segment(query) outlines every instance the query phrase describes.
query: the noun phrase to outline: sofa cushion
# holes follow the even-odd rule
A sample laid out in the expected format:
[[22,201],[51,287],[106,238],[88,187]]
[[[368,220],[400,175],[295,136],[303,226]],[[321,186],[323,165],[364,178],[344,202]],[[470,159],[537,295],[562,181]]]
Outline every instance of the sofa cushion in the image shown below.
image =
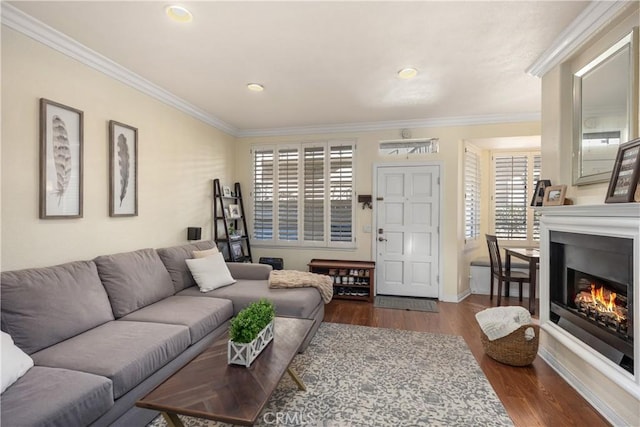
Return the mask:
[[2,330],[9,333],[18,347],[30,354],[114,319],[108,297],[98,275],[95,264],[90,261],[79,261],[61,265],[43,268],[38,268],[2,273],[0,278],[2,302],[1,307],[1,316]]
[[0,332],[1,339],[0,340],[0,377],[1,379],[0,394],[4,392],[7,388],[25,374],[34,364],[32,358],[15,345],[10,336],[4,332]]
[[203,241],[197,243],[158,249],[157,252],[169,273],[171,277],[175,291],[178,292],[184,289],[196,285],[196,284],[184,260],[193,258],[192,252],[210,249],[214,247],[213,241]]
[[2,408],[0,424],[7,426],[57,426],[61,427],[89,425],[113,406],[114,402],[111,381],[104,377],[77,371],[54,368],[35,366],[8,389],[0,398],[0,404]]
[[108,294],[115,317],[119,318],[131,312],[174,294],[171,278],[155,250],[151,249],[144,249],[136,251],[96,257],[95,261],[100,278]]
[[191,343],[193,344],[231,318],[233,314],[233,306],[231,301],[223,299],[211,298],[201,298],[186,296],[173,296],[131,313],[119,320],[134,321],[140,321],[183,325],[189,328]]
[[103,376],[109,378],[113,383],[113,396],[117,399],[174,358],[190,345],[189,330],[186,326],[155,323],[124,321],[119,320],[110,322],[36,353],[32,355],[36,365],[76,370]]
[[197,296],[230,299],[233,303],[234,315],[251,303],[263,298],[270,300],[274,303],[277,316],[308,318],[310,317],[318,305],[322,303],[321,297],[318,291],[314,288],[274,289],[269,289],[267,280],[238,280],[235,284],[224,287],[202,294],[197,286],[184,290],[177,294],[179,296]]
[[233,262],[227,262],[227,266],[232,276],[237,280],[241,279],[250,280],[268,280],[271,272],[273,269],[271,265],[264,264]]

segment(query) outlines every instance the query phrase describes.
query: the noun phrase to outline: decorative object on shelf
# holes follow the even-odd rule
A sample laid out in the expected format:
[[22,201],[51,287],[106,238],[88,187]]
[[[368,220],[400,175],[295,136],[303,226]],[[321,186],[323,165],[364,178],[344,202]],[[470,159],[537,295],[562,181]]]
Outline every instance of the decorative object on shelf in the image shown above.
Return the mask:
[[640,195],[638,189],[638,184],[640,177],[640,138],[639,138],[623,144],[619,146],[605,201],[605,203],[612,203],[640,201]]
[[252,258],[246,218],[244,214],[244,208],[241,188],[239,183],[235,183],[230,197],[225,197],[225,192],[218,179],[213,179],[213,234],[216,245],[227,261],[240,262],[253,262]]
[[41,97],[40,102],[40,192],[39,203],[40,219],[82,218],[83,214],[83,112],[74,108],[45,99]]
[[231,244],[231,260],[235,262],[236,261],[243,261],[245,256],[243,250],[241,242],[234,242],[232,243]]
[[566,185],[555,185],[546,187],[543,199],[543,206],[559,206],[565,204]]
[[232,195],[231,190],[229,186],[223,186],[222,190],[223,192],[223,197],[232,197]]
[[200,227],[188,227],[187,230],[187,238],[189,241],[193,241],[200,240],[201,238],[201,234],[202,228]]
[[241,218],[239,205],[235,204],[231,204],[228,206],[229,212],[229,217],[233,219],[237,219]]
[[531,202],[530,206],[536,207],[537,206],[543,206],[543,201],[546,187],[551,186],[551,180],[542,179],[537,181],[536,185]]
[[228,363],[242,365],[248,368],[256,358],[273,339],[273,320],[275,316],[275,309],[272,302],[265,299],[252,303],[238,313],[238,315],[232,319],[230,323],[228,347]]
[[109,215],[113,217],[130,216],[138,216],[137,178],[138,174],[138,155],[137,128],[133,127],[111,120],[109,125]]

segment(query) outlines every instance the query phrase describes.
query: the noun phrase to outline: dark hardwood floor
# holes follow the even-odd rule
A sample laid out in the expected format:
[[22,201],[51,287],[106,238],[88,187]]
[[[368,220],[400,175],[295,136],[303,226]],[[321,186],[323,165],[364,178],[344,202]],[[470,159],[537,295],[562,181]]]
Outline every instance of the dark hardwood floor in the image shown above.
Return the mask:
[[[472,295],[460,303],[450,303],[438,302],[439,313],[434,313],[376,308],[370,303],[354,301],[334,300],[326,307],[324,321],[331,322],[437,333],[461,335],[464,339],[502,402],[515,425],[524,427],[539,426],[610,426],[608,422],[538,356],[530,367],[511,367],[495,361],[484,354],[479,335],[479,327],[475,318],[476,313],[490,306],[495,306],[495,296],[492,302],[487,295]],[[518,298],[507,298],[507,305],[518,305]],[[525,298],[522,305],[527,306],[528,302]]]

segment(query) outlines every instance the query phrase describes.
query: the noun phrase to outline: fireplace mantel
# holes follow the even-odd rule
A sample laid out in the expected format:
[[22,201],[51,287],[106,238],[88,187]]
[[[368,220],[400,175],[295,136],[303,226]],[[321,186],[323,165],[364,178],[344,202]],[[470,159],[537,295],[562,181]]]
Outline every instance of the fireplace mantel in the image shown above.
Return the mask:
[[581,217],[598,217],[633,218],[640,219],[640,203],[617,203],[615,204],[581,205],[550,206],[544,207],[536,207],[535,209],[539,211],[545,216]]
[[[540,307],[541,339],[539,355],[562,376],[573,387],[614,425],[637,425],[640,415],[640,296],[639,288],[640,278],[640,203],[625,203],[623,204],[577,205],[536,208],[542,212],[540,239]],[[635,321],[633,328],[635,337],[634,344],[635,372],[631,374],[550,320],[550,231],[629,238],[633,240],[633,310]]]

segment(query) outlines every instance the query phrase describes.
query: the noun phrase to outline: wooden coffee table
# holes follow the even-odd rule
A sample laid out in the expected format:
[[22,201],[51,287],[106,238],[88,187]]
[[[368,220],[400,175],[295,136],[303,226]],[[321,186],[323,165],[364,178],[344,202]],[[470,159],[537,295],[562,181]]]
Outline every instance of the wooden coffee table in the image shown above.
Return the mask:
[[313,325],[314,320],[276,317],[274,327],[274,339],[263,351],[249,368],[237,365],[227,365],[227,350],[228,334],[224,334],[209,347],[144,397],[136,402],[136,406],[149,409],[161,411],[169,426],[183,426],[177,414],[243,425],[253,425],[286,371],[290,374],[301,390],[306,390],[303,383],[289,366]]

